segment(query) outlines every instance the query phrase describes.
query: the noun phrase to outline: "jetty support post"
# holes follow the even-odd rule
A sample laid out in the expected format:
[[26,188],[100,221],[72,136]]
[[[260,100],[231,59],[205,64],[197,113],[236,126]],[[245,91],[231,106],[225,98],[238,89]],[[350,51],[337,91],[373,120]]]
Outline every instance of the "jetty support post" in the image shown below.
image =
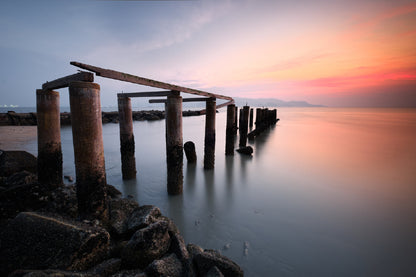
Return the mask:
[[239,107],[235,106],[235,112],[234,127],[234,132],[235,136],[237,134],[238,126],[238,108]]
[[108,218],[105,165],[102,129],[102,120],[100,100],[100,87],[97,83],[83,82],[70,82],[69,87],[71,118],[73,138],[75,163],[76,171],[76,185],[79,214],[81,218],[90,219],[100,219],[106,221]]
[[131,104],[131,98],[120,95],[118,95],[118,106],[119,118],[120,140],[121,163],[122,169],[122,178],[126,180],[133,179],[136,177],[135,145],[134,135],[133,130],[132,109]]
[[252,128],[253,126],[253,108],[250,109],[249,120],[249,127]]
[[167,101],[165,105],[166,123],[166,148],[167,170],[167,186],[168,194],[174,195],[181,194],[183,190],[183,145],[182,122],[182,98],[178,91],[172,91],[173,93],[167,97]]
[[234,143],[235,133],[234,129],[235,119],[235,104],[231,104],[227,106],[227,111],[226,132],[226,145],[225,154],[228,155],[234,155]]
[[38,154],[37,165],[38,181],[43,184],[53,187],[57,187],[63,184],[62,179],[62,155],[60,129],[60,115],[59,92],[50,90],[39,89],[36,91],[37,109],[37,125],[38,147]]
[[240,129],[239,127],[240,135],[240,139],[239,146],[241,147],[245,147],[247,144],[248,123],[249,111],[250,107],[248,106],[244,106],[243,109],[240,110]]
[[205,133],[204,156],[204,169],[213,169],[215,162],[215,144],[216,136],[215,132],[216,110],[216,98],[211,98],[206,101],[206,110]]

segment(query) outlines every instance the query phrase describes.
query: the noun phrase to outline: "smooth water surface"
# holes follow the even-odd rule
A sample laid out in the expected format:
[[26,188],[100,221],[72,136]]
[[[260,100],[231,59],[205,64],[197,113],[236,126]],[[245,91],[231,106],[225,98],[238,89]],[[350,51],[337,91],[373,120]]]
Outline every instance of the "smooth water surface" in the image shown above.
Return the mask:
[[[217,249],[240,264],[248,276],[416,276],[416,139],[416,109],[343,109],[321,108],[278,108],[279,123],[250,143],[254,149],[253,157],[242,156],[237,153],[233,156],[225,156],[225,110],[217,114],[217,136],[215,170],[209,171],[203,170],[204,116],[183,118],[184,142],[191,140],[196,144],[198,160],[197,165],[188,165],[184,159],[184,190],[182,196],[168,196],[166,190],[165,121],[133,122],[136,144],[137,180],[122,181],[119,148],[119,130],[117,124],[107,124],[103,126],[105,152],[108,183],[113,184],[126,195],[133,195],[141,205],[148,204],[156,205],[177,224],[187,243],[196,243],[204,248]],[[75,175],[71,127],[62,127],[62,138],[65,175]]]

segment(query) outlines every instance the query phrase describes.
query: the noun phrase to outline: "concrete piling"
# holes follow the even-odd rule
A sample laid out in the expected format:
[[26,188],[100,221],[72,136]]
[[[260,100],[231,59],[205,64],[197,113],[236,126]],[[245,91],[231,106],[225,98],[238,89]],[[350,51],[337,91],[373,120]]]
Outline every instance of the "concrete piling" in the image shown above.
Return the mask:
[[183,146],[182,123],[182,98],[177,91],[176,93],[167,97],[167,102],[165,106],[166,122],[166,142],[167,176],[167,186],[168,194],[174,195],[182,193],[183,189]]
[[234,148],[235,130],[234,132],[235,125],[234,127],[235,121],[235,104],[231,104],[227,106],[227,111],[226,132],[226,141],[225,154],[228,155],[234,155]]
[[134,179],[136,176],[135,146],[133,130],[132,110],[131,105],[131,100],[129,97],[125,97],[119,96],[118,99],[119,123],[120,135],[120,146],[121,156],[122,174],[122,178],[126,180],[130,179]]
[[239,107],[235,106],[235,111],[234,126],[234,132],[235,136],[237,134],[238,126],[238,108]]
[[62,155],[60,129],[60,114],[59,93],[56,91],[38,89],[36,92],[37,106],[37,125],[38,147],[38,157],[37,164],[38,180],[41,184],[45,184],[54,187],[62,185]]
[[206,109],[205,132],[204,155],[204,169],[213,169],[215,162],[215,145],[216,135],[215,131],[216,111],[216,98],[211,98],[206,101]]
[[240,110],[240,125],[239,129],[240,139],[239,145],[240,147],[244,147],[247,145],[247,141],[248,125],[249,111],[250,107],[248,106],[244,106],[243,109]]
[[97,83],[83,82],[71,82],[69,86],[71,116],[76,173],[76,185],[77,191],[78,209],[80,217],[89,219],[94,218],[105,220],[109,219],[108,218],[105,163],[103,146],[102,123],[100,99],[100,87]]

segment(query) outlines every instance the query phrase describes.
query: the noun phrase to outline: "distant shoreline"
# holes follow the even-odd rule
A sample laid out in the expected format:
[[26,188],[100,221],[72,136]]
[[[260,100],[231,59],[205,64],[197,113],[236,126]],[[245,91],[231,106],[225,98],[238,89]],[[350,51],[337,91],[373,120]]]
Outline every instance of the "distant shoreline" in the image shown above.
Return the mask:
[[[0,126],[37,126],[37,115],[35,112],[23,113],[17,113],[13,111],[9,111],[6,113],[0,113]],[[149,111],[133,111],[133,120],[138,121],[144,121],[161,120],[165,118],[165,112],[158,110],[151,110]],[[102,112],[102,123],[119,123],[119,116],[118,112],[114,111],[112,112]],[[60,114],[61,125],[71,125],[71,113],[65,112]],[[183,116],[197,116],[201,115],[201,111],[193,111],[189,110],[187,111],[183,111]]]

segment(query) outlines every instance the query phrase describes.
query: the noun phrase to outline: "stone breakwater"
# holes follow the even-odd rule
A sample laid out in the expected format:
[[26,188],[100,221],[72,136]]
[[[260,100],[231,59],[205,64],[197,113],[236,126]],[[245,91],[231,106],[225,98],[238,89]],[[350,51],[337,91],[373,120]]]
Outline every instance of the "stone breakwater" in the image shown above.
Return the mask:
[[105,222],[97,220],[79,220],[75,185],[62,186],[51,188],[38,182],[36,172],[36,157],[22,151],[0,151],[0,276],[43,276],[84,277],[103,276],[123,277],[144,276],[243,276],[243,272],[237,264],[217,251],[213,250],[205,250],[194,244],[186,244],[174,222],[163,215],[158,207],[150,205],[140,206],[132,197],[122,198],[120,192],[110,184],[106,186],[108,201],[109,219]]
[[[15,113],[14,111],[10,111],[6,113],[0,113],[0,126],[28,126],[37,125],[37,113]],[[165,118],[165,112],[156,110],[150,110],[148,111],[133,111],[133,120],[139,121],[152,120],[160,120]],[[102,123],[119,123],[119,112],[102,112]],[[71,125],[71,114],[66,112],[60,114],[61,125]],[[201,115],[200,111],[193,111],[189,110],[187,111],[183,111],[183,116],[196,116]]]

